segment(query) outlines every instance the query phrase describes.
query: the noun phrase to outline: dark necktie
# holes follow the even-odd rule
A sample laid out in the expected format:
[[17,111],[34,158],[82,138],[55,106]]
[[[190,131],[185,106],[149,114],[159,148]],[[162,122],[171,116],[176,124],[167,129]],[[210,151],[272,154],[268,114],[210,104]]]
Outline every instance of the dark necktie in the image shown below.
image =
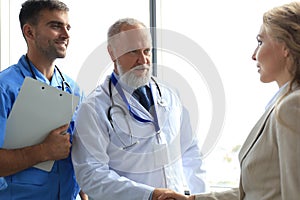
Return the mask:
[[133,95],[141,104],[141,105],[149,111],[152,104],[150,99],[149,98],[147,94],[147,91],[146,86],[143,86],[138,88],[134,91]]

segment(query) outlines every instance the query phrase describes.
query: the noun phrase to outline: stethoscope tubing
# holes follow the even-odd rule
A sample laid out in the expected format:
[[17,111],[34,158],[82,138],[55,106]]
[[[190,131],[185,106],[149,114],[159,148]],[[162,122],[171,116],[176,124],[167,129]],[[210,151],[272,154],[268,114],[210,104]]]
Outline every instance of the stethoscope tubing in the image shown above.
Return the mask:
[[[59,73],[62,80],[61,87],[63,92],[64,90],[65,92],[65,86],[63,85],[66,85],[70,90],[72,94],[71,86],[66,82],[63,75],[59,68],[55,65],[55,67]],[[28,65],[32,75],[32,79],[33,77],[36,81],[37,79],[37,78],[33,70],[28,57],[26,53],[26,57],[25,55],[27,63],[27,65]]]
[[[126,105],[129,112],[132,117],[141,122],[149,122],[154,124],[156,132],[156,136],[158,136],[160,132],[160,127],[159,127],[157,114],[155,109],[153,116],[154,117],[154,121],[144,119],[135,114],[131,109],[131,108],[120,85],[117,83],[118,81],[114,75],[113,72],[110,78],[108,85],[109,93],[109,97],[111,101],[111,105],[108,109],[107,113],[107,117],[114,131],[115,131],[115,128],[113,124],[113,120],[111,114],[111,112],[113,108],[117,108],[121,111],[125,118],[126,118],[126,113],[124,109],[119,105],[116,105],[113,98],[112,93],[112,86],[113,84],[116,88],[123,101]],[[116,134],[119,139],[124,147],[122,149],[124,150],[133,146],[139,142],[137,141],[133,143],[132,141],[133,135],[128,121],[126,119],[126,123],[127,125],[129,130],[130,140],[131,140],[130,145],[126,145],[124,141],[120,138],[120,137],[117,132]],[[162,96],[161,91],[157,83],[153,77],[151,77],[151,78],[155,84],[160,97],[162,100]],[[151,89],[151,84],[150,87]]]
[[[112,95],[112,90],[111,85],[113,84],[117,90],[123,101],[127,107],[128,110],[131,115],[132,116],[137,120],[141,122],[149,122],[154,124],[155,125],[155,129],[158,133],[160,129],[158,122],[158,120],[156,110],[154,110],[153,117],[154,117],[154,121],[144,119],[136,114],[137,113],[133,112],[131,107],[129,103],[126,98],[122,88],[121,87],[119,83],[118,85],[118,81],[114,75],[114,73],[112,73],[109,82],[109,93],[112,104],[113,105],[115,105]],[[154,82],[156,85],[158,92],[159,90],[160,99],[162,99],[161,94],[160,88],[159,87],[155,80]],[[151,90],[151,86],[150,84],[150,88]],[[110,115],[110,113],[107,114]],[[107,117],[110,118],[112,117]],[[110,109],[109,110],[110,112]]]

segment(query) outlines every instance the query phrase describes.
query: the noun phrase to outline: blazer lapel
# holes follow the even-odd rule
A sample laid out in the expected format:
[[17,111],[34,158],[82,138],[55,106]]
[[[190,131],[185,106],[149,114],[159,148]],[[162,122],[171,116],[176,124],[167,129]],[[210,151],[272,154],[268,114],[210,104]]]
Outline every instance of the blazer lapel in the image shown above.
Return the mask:
[[[262,133],[268,118],[273,110],[275,105],[274,103],[273,105],[269,107],[269,109],[265,111],[265,112],[253,128],[248,136],[241,149],[239,153],[239,158],[240,166],[248,153],[254,145],[259,137]],[[244,199],[245,194],[244,191],[242,184],[242,176],[240,176],[239,189],[240,196],[239,199]]]
[[275,105],[276,105],[279,98],[288,90],[288,85],[290,84],[286,84],[278,93],[275,98],[262,116],[253,128],[250,133],[243,145],[240,151],[239,156],[239,160],[241,164],[243,160],[255,143],[261,134],[268,118],[273,110],[274,110]]
[[250,150],[262,132],[268,118],[270,114],[274,108],[274,105],[267,110],[265,112],[253,128],[250,133],[243,145],[240,151],[239,156],[240,164],[242,161]]

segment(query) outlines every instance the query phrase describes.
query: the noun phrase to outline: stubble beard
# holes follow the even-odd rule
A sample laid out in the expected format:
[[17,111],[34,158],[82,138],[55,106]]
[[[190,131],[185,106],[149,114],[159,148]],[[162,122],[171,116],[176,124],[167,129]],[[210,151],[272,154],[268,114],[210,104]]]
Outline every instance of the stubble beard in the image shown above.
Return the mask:
[[43,47],[38,43],[40,42],[36,41],[36,45],[37,47],[44,56],[51,60],[55,60],[57,58],[65,58],[66,54],[67,47],[64,49],[63,50],[56,46],[54,41],[49,41],[47,47]]

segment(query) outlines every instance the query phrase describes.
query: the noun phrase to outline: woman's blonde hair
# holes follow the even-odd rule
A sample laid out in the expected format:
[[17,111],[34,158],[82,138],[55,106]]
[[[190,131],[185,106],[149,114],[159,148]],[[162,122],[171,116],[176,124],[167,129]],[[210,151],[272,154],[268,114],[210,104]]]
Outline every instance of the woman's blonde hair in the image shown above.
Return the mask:
[[291,81],[289,82],[288,91],[279,98],[276,103],[277,108],[275,112],[276,116],[280,123],[284,124],[286,127],[290,128],[287,123],[287,122],[280,118],[279,113],[280,106],[279,105],[285,97],[291,93],[295,88],[299,89],[300,83],[300,2],[290,2],[292,3],[285,4],[281,6],[276,7],[266,12],[263,16],[263,25],[267,33],[274,39],[279,42],[283,42],[286,46],[289,51],[289,55],[291,56],[292,68],[288,69],[292,77]]
[[292,79],[289,84],[289,90],[285,96],[289,94],[292,90],[294,84],[300,85],[300,2],[290,2],[292,3],[285,4],[281,6],[276,7],[264,13],[263,18],[263,25],[265,29],[270,36],[276,40],[280,42],[284,42],[286,46],[289,50],[290,55],[292,59],[293,68],[289,70],[292,76]]

